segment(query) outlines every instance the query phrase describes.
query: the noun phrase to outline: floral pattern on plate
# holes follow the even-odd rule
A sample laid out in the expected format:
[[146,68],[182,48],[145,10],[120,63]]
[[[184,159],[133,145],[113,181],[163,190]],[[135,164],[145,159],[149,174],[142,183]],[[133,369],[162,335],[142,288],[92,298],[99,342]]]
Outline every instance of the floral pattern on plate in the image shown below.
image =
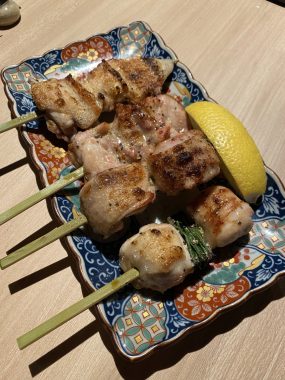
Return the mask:
[[194,286],[184,289],[183,293],[175,299],[175,306],[177,307],[177,311],[185,318],[194,321],[202,321],[211,315],[218,309],[225,305],[232,303],[243,296],[250,288],[250,282],[243,276],[232,283],[225,285],[216,285],[208,284],[204,281],[200,281]]
[[[283,187],[279,179],[271,170],[267,169],[268,182],[266,191],[254,214],[254,225],[248,240],[242,239],[218,253],[209,265],[207,273],[201,272],[196,274],[197,280],[194,284],[190,277],[181,286],[162,295],[153,292],[146,297],[129,286],[103,302],[97,307],[102,318],[112,333],[119,351],[129,359],[136,359],[146,355],[167,342],[173,343],[181,335],[191,331],[192,327],[209,320],[231,304],[241,303],[250,293],[272,283],[278,275],[285,272],[284,237],[285,209],[285,195]],[[5,68],[2,72],[2,78],[7,96],[15,115],[19,116],[35,110],[35,106],[30,93],[30,81],[48,78],[62,78],[69,74],[81,75],[85,72],[94,68],[102,59],[117,58],[139,55],[149,57],[177,59],[176,55],[148,25],[142,22],[134,22],[127,26],[114,28],[107,33],[98,34],[84,41],[75,42],[62,49],[54,49],[40,56],[27,59],[19,64]],[[97,289],[119,276],[121,272],[118,261],[118,250],[125,237],[113,243],[105,244],[93,241],[86,233],[84,229],[80,229],[68,236],[68,243],[78,262],[83,281],[92,289]],[[21,131],[23,137],[29,145],[29,154],[37,167],[41,179],[46,186],[71,170],[65,147],[48,134],[42,121],[36,120],[27,124]],[[194,80],[189,70],[179,60],[174,67],[168,92],[173,95],[185,106],[193,102],[204,100],[211,100],[203,86]],[[63,193],[55,195],[53,206],[62,223],[73,219],[80,206],[78,197],[79,183],[71,184],[73,191],[72,195]],[[129,235],[137,231],[138,223],[131,218]]]

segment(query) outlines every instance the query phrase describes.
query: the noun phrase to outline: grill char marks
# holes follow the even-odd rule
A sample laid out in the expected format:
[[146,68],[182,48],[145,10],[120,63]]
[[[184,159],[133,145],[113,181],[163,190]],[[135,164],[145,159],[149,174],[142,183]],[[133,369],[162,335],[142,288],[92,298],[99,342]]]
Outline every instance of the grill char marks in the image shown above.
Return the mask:
[[164,81],[173,69],[173,62],[169,60],[164,60],[152,59],[148,63],[148,59],[136,58],[131,59],[103,61],[92,71],[80,77],[74,78],[70,76],[60,80],[52,79],[45,81],[33,83],[31,87],[32,96],[38,108],[44,112],[47,120],[52,120],[54,123],[49,123],[53,132],[59,137],[69,141],[71,131],[76,131],[77,128],[82,129],[88,129],[96,124],[101,112],[113,110],[116,103],[121,102],[127,102],[136,103],[142,100],[149,95],[156,95],[160,93]]
[[219,165],[219,160],[213,148],[200,131],[195,130],[191,130],[181,136],[175,137],[158,145],[154,153],[149,157],[149,167],[158,189],[170,195],[173,195],[184,189],[191,189],[200,184],[207,182],[218,174],[220,170]]
[[[73,88],[76,93],[77,91],[78,96],[87,104],[91,106],[94,110],[96,114],[101,112],[101,110],[102,104],[98,105],[98,101],[96,97],[83,86],[80,82],[76,80],[70,75],[69,74],[66,78],[67,83],[69,83]],[[64,103],[64,99],[60,99],[63,103]]]
[[155,190],[149,181],[148,173],[144,166],[137,163],[124,165],[101,172],[96,175],[84,185],[80,193],[81,208],[89,223],[96,233],[100,234],[107,237],[123,228],[123,219],[141,211],[150,203],[154,201],[155,197]]
[[[161,88],[166,77],[163,76],[163,71],[158,63],[154,62],[159,60],[149,59],[144,59],[138,58],[133,60],[133,66],[131,71],[130,68],[130,64],[128,60],[113,60],[109,61],[110,66],[118,73],[126,84],[128,89],[128,100],[134,103],[138,102],[148,96],[152,96],[157,95],[161,92]],[[150,65],[150,61],[152,61]]]
[[187,211],[197,224],[203,228],[206,238],[212,248],[217,247],[224,247],[249,232],[253,225],[252,218],[253,211],[249,205],[238,198],[231,190],[221,186],[211,186],[201,192],[197,198],[188,205]]
[[155,76],[159,77],[161,81],[162,79],[162,75],[161,70],[155,59],[145,59],[144,61],[149,67]]

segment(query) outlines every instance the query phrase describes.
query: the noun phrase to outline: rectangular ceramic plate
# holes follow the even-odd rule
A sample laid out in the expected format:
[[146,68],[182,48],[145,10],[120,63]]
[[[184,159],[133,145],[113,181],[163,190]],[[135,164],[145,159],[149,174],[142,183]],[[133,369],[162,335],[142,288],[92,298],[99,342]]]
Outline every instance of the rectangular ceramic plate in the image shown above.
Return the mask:
[[[230,307],[242,302],[252,293],[271,284],[280,274],[285,272],[285,196],[284,189],[278,178],[271,170],[267,169],[268,180],[267,189],[254,215],[254,226],[251,232],[249,241],[240,241],[229,247],[222,257],[214,259],[207,272],[198,274],[194,280],[190,278],[179,287],[168,292],[164,296],[150,292],[137,292],[130,286],[99,305],[98,309],[103,321],[109,327],[119,351],[131,360],[143,357],[162,345],[169,343],[173,344],[177,338],[195,328],[211,321],[217,314]],[[93,36],[84,41],[74,42],[62,49],[54,49],[40,56],[27,59],[18,64],[6,68],[1,72],[6,93],[15,116],[21,116],[36,109],[30,93],[29,79],[61,78],[67,75],[91,70],[103,59],[132,57],[137,56],[177,59],[176,55],[148,25],[142,22],[133,22],[128,26],[115,28],[106,33]],[[68,237],[68,243],[77,260],[82,279],[92,290],[97,289],[114,279],[121,274],[118,262],[118,250],[123,241],[107,244],[102,244],[91,240],[83,230],[79,230]],[[48,185],[72,169],[61,142],[57,141],[48,134],[44,122],[34,121],[28,124],[20,132],[28,145],[28,153],[32,159],[44,184]],[[175,96],[185,106],[192,102],[210,99],[202,85],[195,81],[187,67],[178,61],[173,71],[168,92]],[[54,198],[53,207],[62,222],[70,221],[79,209],[78,184],[74,183],[74,192],[67,195],[58,195]],[[136,231],[135,223],[131,223],[130,233]]]

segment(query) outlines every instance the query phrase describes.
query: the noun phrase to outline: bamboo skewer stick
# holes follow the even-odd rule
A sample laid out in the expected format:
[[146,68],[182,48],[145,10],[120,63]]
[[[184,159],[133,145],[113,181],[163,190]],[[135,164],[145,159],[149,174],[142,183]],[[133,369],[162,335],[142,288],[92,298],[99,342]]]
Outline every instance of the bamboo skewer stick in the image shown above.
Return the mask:
[[40,249],[73,231],[87,223],[86,217],[81,213],[80,216],[65,224],[61,226],[56,228],[48,233],[15,251],[0,260],[0,265],[1,269],[4,269],[28,256],[34,252]]
[[38,119],[40,116],[35,112],[31,112],[26,114],[8,121],[0,125],[0,134],[11,129],[18,127],[25,123]]
[[14,206],[8,210],[0,214],[0,225],[11,219],[32,206],[44,199],[50,196],[71,183],[81,178],[84,174],[82,167],[65,176],[52,184],[48,186],[36,193]]
[[28,346],[57,328],[87,309],[103,300],[134,280],[139,277],[139,272],[135,269],[131,269],[113,281],[67,308],[33,329],[18,338],[17,339],[18,346],[21,350]]

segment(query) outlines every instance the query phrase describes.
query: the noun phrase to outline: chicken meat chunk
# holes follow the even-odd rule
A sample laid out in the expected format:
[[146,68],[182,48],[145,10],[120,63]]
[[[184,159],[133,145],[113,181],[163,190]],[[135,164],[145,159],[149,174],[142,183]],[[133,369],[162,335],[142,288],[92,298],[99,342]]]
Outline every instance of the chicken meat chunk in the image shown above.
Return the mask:
[[86,217],[90,226],[96,234],[102,235],[105,239],[124,227],[123,219],[129,216],[143,211],[145,207],[155,199],[155,191],[154,187],[150,182],[147,170],[144,166],[138,163],[133,163],[109,169],[99,173],[86,182],[80,192],[81,210]]
[[240,237],[248,233],[251,229],[253,225],[252,217],[253,211],[249,204],[241,200],[230,190],[222,186],[212,186],[200,192],[202,193],[187,207],[187,211],[194,220],[196,224],[200,225],[203,229],[207,240],[212,248],[217,247],[223,247],[231,243]]
[[116,134],[119,138],[124,147],[128,147],[128,149],[131,154],[131,159],[136,157],[136,159],[146,158],[149,154],[153,152],[156,145],[177,134],[188,130],[189,126],[187,114],[181,105],[171,96],[163,94],[155,97],[148,97],[139,103],[130,105],[120,104],[116,105],[116,118],[113,127]]
[[158,189],[170,195],[174,195],[185,189],[191,189],[200,184],[207,182],[220,173],[219,159],[214,149],[201,131],[195,130],[190,130],[185,133],[177,135],[157,145],[154,152],[150,156],[148,161],[150,172]]
[[88,129],[95,126],[101,112],[113,110],[116,103],[125,101],[132,102],[138,102],[148,96],[158,95],[161,91],[162,86],[165,80],[173,69],[173,60],[168,60],[133,58],[131,59],[119,60],[114,59],[100,63],[95,69],[85,75],[75,78],[70,75],[63,79],[48,79],[47,81],[35,82],[31,86],[31,91],[33,99],[38,109],[45,113],[48,128],[59,137],[69,141],[70,137],[75,133],[77,129]]
[[140,274],[138,279],[132,283],[137,288],[148,288],[162,292],[164,292],[168,289],[181,283],[189,273],[193,272],[194,266],[187,249],[181,236],[177,230],[169,224],[150,224],[141,228],[137,234],[130,238],[121,246],[119,255],[121,268],[126,271],[132,268],[137,268]]
[[85,179],[88,180],[93,176],[103,171],[120,166],[122,164],[117,155],[117,140],[112,135],[107,133],[109,129],[109,124],[103,123],[94,128],[83,132],[79,132],[72,137],[68,152],[69,157],[74,166],[77,167],[83,166],[84,168]]
[[185,112],[183,108],[175,99],[168,95],[160,95],[157,97],[149,97],[138,104],[122,104],[120,103],[116,105],[116,117],[112,123],[102,123],[96,127],[85,131],[79,132],[71,138],[71,142],[69,145],[69,155],[73,164],[78,167],[84,165],[85,171],[90,177],[90,173],[96,169],[95,174],[99,172],[97,168],[102,166],[105,160],[107,166],[101,170],[109,169],[110,165],[118,166],[118,162],[126,163],[145,161],[150,154],[154,151],[156,145],[173,135],[180,133],[188,129],[188,120]]
[[[169,138],[177,134],[177,132],[181,133],[185,132],[190,128],[190,124],[188,116],[183,107],[172,95],[162,94],[155,97],[148,97],[143,101],[143,105],[146,113],[151,117],[155,119],[157,123],[165,126],[169,132]],[[161,140],[157,141],[161,143]]]

